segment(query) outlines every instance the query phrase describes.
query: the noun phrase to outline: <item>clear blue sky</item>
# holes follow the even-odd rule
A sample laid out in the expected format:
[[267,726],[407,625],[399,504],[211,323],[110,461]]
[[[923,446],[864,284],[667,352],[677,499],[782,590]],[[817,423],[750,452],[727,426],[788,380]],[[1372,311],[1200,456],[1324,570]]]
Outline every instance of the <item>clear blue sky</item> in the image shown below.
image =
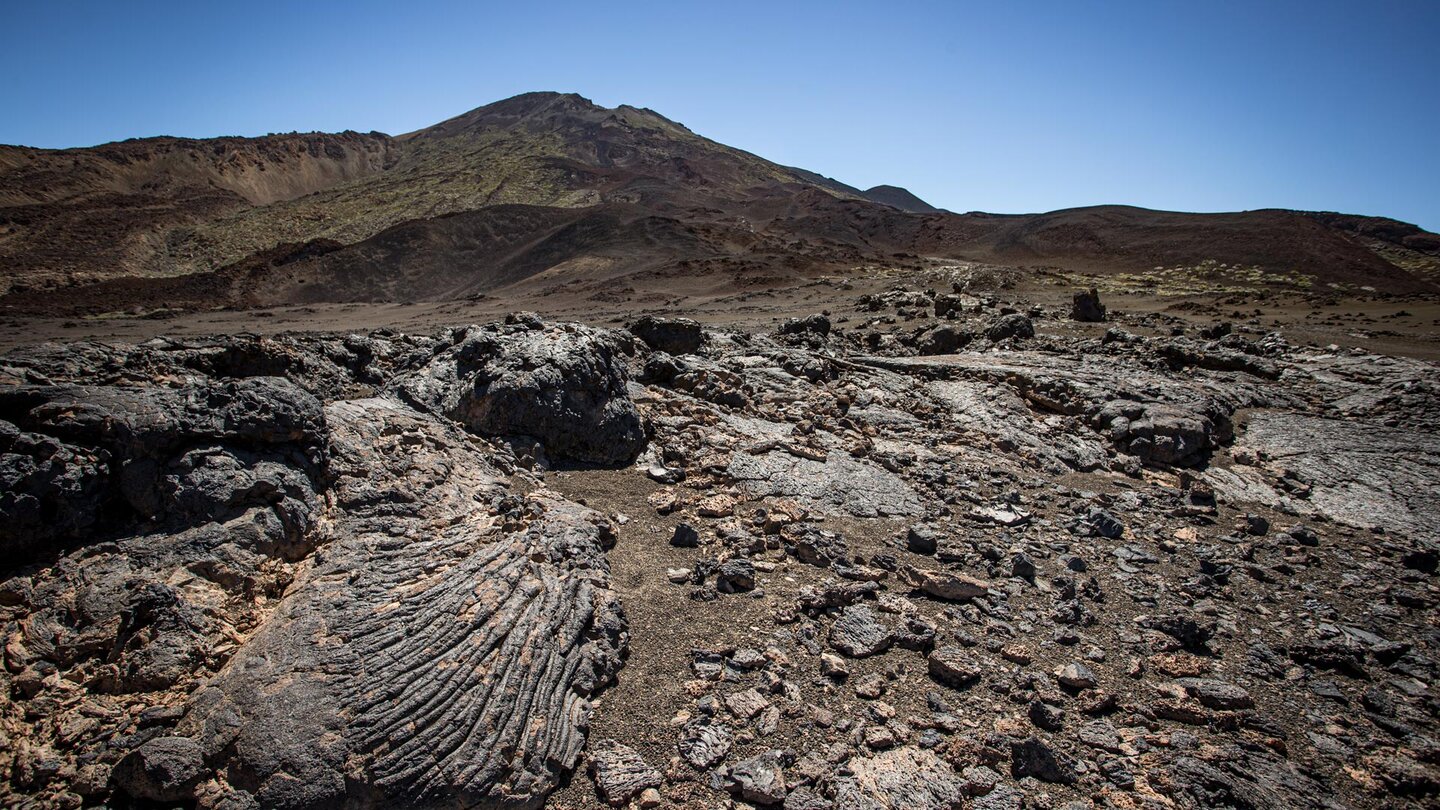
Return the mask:
[[1021,212],[1109,202],[1199,211],[1286,207],[1387,215],[1440,231],[1440,0],[1183,2],[784,2],[370,2],[21,2],[0,0],[0,142],[61,148],[156,134],[206,136],[300,130],[410,131],[519,91],[548,89],[578,92],[602,104],[648,106],[713,139],[858,185],[897,183],[948,209]]

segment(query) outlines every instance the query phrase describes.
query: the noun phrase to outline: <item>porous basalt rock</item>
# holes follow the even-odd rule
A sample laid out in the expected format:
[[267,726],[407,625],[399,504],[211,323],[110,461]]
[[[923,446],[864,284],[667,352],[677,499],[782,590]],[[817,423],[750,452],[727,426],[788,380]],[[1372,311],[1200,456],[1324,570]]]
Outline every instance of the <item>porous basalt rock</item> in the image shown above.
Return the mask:
[[425,365],[395,380],[390,389],[416,407],[451,419],[484,436],[531,436],[543,443],[550,458],[613,466],[631,460],[644,448],[647,439],[641,419],[627,391],[628,373],[621,357],[631,348],[617,333],[570,324],[551,326],[527,322],[457,330]]
[[1093,287],[1086,290],[1078,291],[1073,295],[1071,311],[1071,319],[1082,322],[1102,322],[1106,320],[1106,308],[1100,301],[1098,291]]
[[[230,381],[199,380],[182,387],[154,385],[117,386],[23,385],[0,390],[0,410],[10,426],[0,431],[0,479],[6,486],[0,505],[8,519],[0,522],[0,549],[13,556],[23,556],[80,539],[94,540],[140,524],[163,526],[173,530],[238,515],[246,509],[296,498],[324,465],[324,420],[318,400],[286,379],[253,377]],[[297,478],[286,473],[289,468],[305,471]]]
[[[519,314],[506,323],[428,335],[284,335],[37,347],[0,357],[0,450],[15,485],[4,516],[56,529],[0,577],[0,805],[53,807],[171,804],[200,807],[709,805],[730,801],[807,809],[1095,803],[1142,806],[1429,807],[1440,787],[1435,755],[1436,465],[1434,364],[1349,350],[1294,346],[1237,316],[1234,331],[1168,356],[1180,318],[1121,313],[1108,336],[1060,319],[1033,340],[979,340],[952,353],[917,356],[934,293],[887,294],[882,315],[837,312],[831,333],[763,334],[709,327],[697,355],[646,350],[632,332],[568,329]],[[613,366],[646,369],[622,388],[652,438],[633,467],[537,472],[552,449],[536,434],[497,433],[493,442],[410,392],[465,393],[491,364],[515,391],[555,375],[538,367],[601,354],[589,340],[612,347]],[[945,326],[979,334],[997,312],[1055,313],[998,295],[947,308]],[[464,376],[443,371],[472,339],[482,344]],[[628,639],[615,596],[625,597],[638,637]],[[1246,372],[1237,358],[1264,360],[1276,377]],[[627,640],[637,649],[612,692]]]
[[[295,583],[268,623],[213,682],[195,694],[179,730],[193,738],[265,807],[300,808],[354,802],[369,794],[411,804],[500,802],[537,807],[582,750],[590,696],[618,670],[626,626],[608,583],[602,545],[608,530],[603,516],[541,491],[521,501],[506,493],[497,473],[451,427],[390,400],[341,401],[328,407],[336,501],[342,515],[308,575]],[[445,459],[445,465],[416,465],[416,453]]]
[[[74,789],[99,800],[285,807],[451,803],[535,806],[574,768],[585,742],[591,698],[619,669],[628,635],[603,554],[615,536],[609,519],[517,476],[511,454],[463,432],[447,418],[417,411],[394,398],[337,399],[324,406],[314,392],[349,393],[366,388],[337,363],[352,345],[394,369],[422,369],[436,353],[431,340],[358,339],[281,343],[235,338],[188,344],[92,345],[66,353],[45,347],[7,356],[0,365],[0,469],[15,486],[3,498],[7,574],[29,554],[42,562],[0,587],[8,667],[20,672],[16,693],[36,698],[37,735],[65,735],[66,775],[49,775],[51,743],[21,741],[23,775],[12,789]],[[47,697],[61,668],[76,674],[88,715]],[[135,720],[115,705],[147,707]]]
[[1108,433],[1117,449],[1146,461],[1164,465],[1191,466],[1202,463],[1214,448],[1229,437],[1229,423],[1217,408],[1209,408],[1214,417],[1204,412],[1162,403],[1142,403],[1125,400],[1116,400],[1103,405],[1090,420],[1097,430]]
[[686,318],[664,318],[652,316],[644,316],[628,326],[629,331],[639,338],[652,349],[674,355],[692,354],[699,350],[704,340],[703,330],[699,322]]

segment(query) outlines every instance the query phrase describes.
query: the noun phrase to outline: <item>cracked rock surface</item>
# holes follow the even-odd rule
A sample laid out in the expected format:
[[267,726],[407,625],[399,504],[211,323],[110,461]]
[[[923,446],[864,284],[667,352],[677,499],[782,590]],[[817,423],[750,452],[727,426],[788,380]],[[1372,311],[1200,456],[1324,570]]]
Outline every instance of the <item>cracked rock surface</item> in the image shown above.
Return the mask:
[[[18,469],[27,489],[11,489],[7,516],[52,527],[39,535],[24,521],[3,538],[8,559],[30,558],[5,580],[7,683],[32,732],[5,718],[9,797],[63,804],[81,798],[233,807],[538,806],[581,758],[594,698],[620,668],[627,641],[626,621],[610,584],[604,549],[615,537],[609,518],[541,487],[504,448],[390,396],[321,399],[349,359],[326,340],[261,341],[243,367],[217,372],[203,360],[229,338],[212,344],[87,347],[83,358],[47,347],[2,363],[7,473]],[[606,402],[605,392],[624,400],[624,371],[582,330],[559,329],[498,354],[503,367],[583,366],[617,376],[616,386],[589,393],[584,404],[603,423],[617,413],[638,427],[632,405]],[[377,337],[345,339],[372,357],[396,351],[422,376],[432,366],[436,342]],[[525,424],[570,449],[574,437],[546,431],[574,416],[567,411]],[[575,406],[564,395],[530,404],[534,412]],[[78,386],[73,379],[98,377],[108,384]]]
[[1163,808],[1428,807],[1440,798],[1440,639],[1435,618],[1440,594],[1440,410],[1433,363],[1288,342],[1282,333],[1226,326],[1192,337],[1162,318],[1074,305],[1057,314],[1016,302],[903,289],[856,303],[861,318],[809,313],[755,334],[674,318],[640,317],[623,330],[544,322],[531,315],[424,335],[381,332],[39,345],[0,357],[0,629],[3,633],[0,798],[14,806],[403,807]]

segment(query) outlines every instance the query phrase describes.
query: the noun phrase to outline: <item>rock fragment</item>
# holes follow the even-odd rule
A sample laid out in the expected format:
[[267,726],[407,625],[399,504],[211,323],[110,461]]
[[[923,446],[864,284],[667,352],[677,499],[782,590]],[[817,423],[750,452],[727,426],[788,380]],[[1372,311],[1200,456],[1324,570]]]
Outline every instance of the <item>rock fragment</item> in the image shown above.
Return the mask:
[[169,736],[151,739],[129,753],[117,763],[112,773],[112,781],[123,793],[140,800],[167,803],[182,802],[193,798],[195,790],[208,773],[202,749],[192,739],[185,737]]
[[907,565],[901,569],[901,574],[906,584],[932,596],[949,601],[963,601],[986,595],[989,591],[989,583],[964,574],[957,574],[946,571],[920,569]]
[[876,808],[920,810],[952,810],[963,806],[968,797],[966,780],[932,752],[911,746],[903,746],[868,757],[854,757],[846,765],[846,773],[833,779],[831,785],[836,810],[872,810]]
[[893,640],[893,634],[890,628],[878,620],[868,607],[853,605],[844,610],[831,628],[828,639],[830,646],[843,654],[853,658],[864,658],[884,652],[889,648]]
[[601,799],[612,806],[623,806],[648,788],[658,788],[662,783],[662,776],[659,771],[647,764],[636,750],[617,742],[610,741],[600,744],[590,756],[590,773]]
[[783,768],[789,758],[783,751],[771,750],[732,765],[723,771],[721,778],[727,790],[748,802],[762,806],[774,806],[785,801],[788,791]]
[[1030,776],[1045,782],[1068,784],[1076,782],[1078,778],[1073,759],[1068,755],[1041,739],[1034,736],[1010,743],[1011,767],[1012,775],[1018,778]]
[[927,657],[928,672],[933,679],[942,684],[958,688],[968,687],[978,681],[983,673],[983,669],[976,663],[971,655],[959,647],[945,646],[937,649]]
[[682,757],[692,766],[698,769],[709,769],[723,760],[729,751],[733,741],[733,734],[726,726],[697,721],[688,725],[683,729],[678,742],[678,749]]
[[682,522],[677,525],[670,540],[670,545],[680,548],[697,548],[700,544],[700,535],[697,529],[687,523]]

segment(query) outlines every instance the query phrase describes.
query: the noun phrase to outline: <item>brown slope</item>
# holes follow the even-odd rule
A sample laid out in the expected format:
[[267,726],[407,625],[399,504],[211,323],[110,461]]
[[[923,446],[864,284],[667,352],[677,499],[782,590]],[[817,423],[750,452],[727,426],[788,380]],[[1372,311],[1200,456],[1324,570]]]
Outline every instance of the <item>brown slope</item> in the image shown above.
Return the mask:
[[[0,159],[0,276],[56,286],[116,275],[169,275],[214,270],[282,244],[324,239],[353,244],[406,221],[504,204],[580,207],[605,202],[640,203],[669,211],[726,205],[749,198],[754,190],[782,183],[808,185],[804,175],[704,138],[650,110],[626,106],[608,110],[573,94],[531,93],[487,105],[437,125],[393,139],[383,135],[283,136],[279,139],[151,140],[53,153],[13,148]],[[348,155],[343,144],[358,139],[376,154],[338,166],[301,160],[259,159],[285,150]],[[132,195],[144,191],[147,216],[117,217],[131,200],[105,201],[100,193]],[[124,246],[98,255],[95,245]],[[844,188],[826,186],[827,193],[848,195]]]
[[[875,255],[910,253],[1013,265],[1042,264],[1089,272],[1134,272],[1173,267],[1197,267],[1216,263],[1262,270],[1270,274],[1306,276],[1315,283],[1375,287],[1392,293],[1434,291],[1437,278],[1425,268],[1440,267],[1440,250],[1423,251],[1435,237],[1413,226],[1365,217],[1331,219],[1301,212],[1274,210],[1213,214],[1166,212],[1123,206],[1101,206],[1027,215],[1001,215],[984,213],[916,215],[862,201],[839,199],[801,189],[789,195],[770,195],[746,206],[746,214],[768,230],[832,244],[854,244]],[[1395,258],[1403,251],[1408,262]]]
[[90,314],[111,311],[122,305],[149,309],[349,302],[452,300],[484,294],[564,266],[580,266],[622,274],[652,270],[681,261],[724,255],[730,248],[722,227],[688,224],[629,204],[604,204],[578,209],[515,205],[503,205],[403,223],[351,246],[328,240],[278,246],[220,270],[168,278],[116,278],[79,288],[62,297],[35,292],[7,296],[6,304],[24,311],[43,311],[55,314]]
[[1255,268],[1278,274],[1299,273],[1325,284],[1369,285],[1395,292],[1413,292],[1430,288],[1430,284],[1388,261],[1343,230],[1296,212],[1275,209],[1233,213],[1199,214],[1159,211],[1123,206],[1096,206],[1021,217],[965,216],[984,219],[996,230],[974,247],[980,257],[1008,263],[1053,263],[1075,269],[1140,271],[1163,267],[1193,267],[1209,261]]
[[395,154],[389,136],[348,132],[198,140],[171,138],[138,139],[86,149],[48,150],[0,146],[0,281],[22,288],[65,286],[118,275],[171,275],[193,270],[206,249],[186,241],[195,226],[262,205],[292,199],[386,169]]
[[631,270],[649,268],[684,257],[705,255],[714,251],[696,230],[675,219],[657,216],[642,207],[622,204],[606,204],[582,209],[505,205],[405,223],[356,244],[273,267],[236,281],[236,294],[246,303],[261,304],[357,301],[449,300],[484,294],[575,260],[622,262]]
[[265,204],[297,197],[384,169],[392,158],[393,140],[380,133],[341,132],[272,135],[258,138],[228,137],[200,139],[161,137],[130,140],[88,148],[51,150],[0,145],[0,207],[81,199],[94,195],[121,194],[174,195],[205,188],[231,193],[252,204]]
[[[539,274],[569,272],[568,262],[590,259],[623,272],[648,272],[677,259],[702,261],[735,258],[742,265],[797,273],[886,261],[899,254],[1119,272],[1220,263],[1309,276],[1322,283],[1367,284],[1401,292],[1429,289],[1440,274],[1440,238],[1390,220],[1277,211],[1200,215],[1107,206],[1019,216],[906,212],[922,203],[898,188],[871,189],[893,204],[878,204],[850,186],[710,141],[650,110],[625,106],[608,110],[574,94],[532,93],[497,102],[408,135],[277,136],[267,139],[151,140],[49,154],[15,148],[0,153],[0,183],[12,204],[0,204],[0,281],[26,294],[5,300],[12,307],[57,297],[119,306],[157,290],[214,297],[217,303],[335,300],[402,300],[466,296]],[[115,277],[192,276],[151,286],[132,281],[78,295],[88,282]],[[103,289],[126,290],[130,298],[101,295]]]

